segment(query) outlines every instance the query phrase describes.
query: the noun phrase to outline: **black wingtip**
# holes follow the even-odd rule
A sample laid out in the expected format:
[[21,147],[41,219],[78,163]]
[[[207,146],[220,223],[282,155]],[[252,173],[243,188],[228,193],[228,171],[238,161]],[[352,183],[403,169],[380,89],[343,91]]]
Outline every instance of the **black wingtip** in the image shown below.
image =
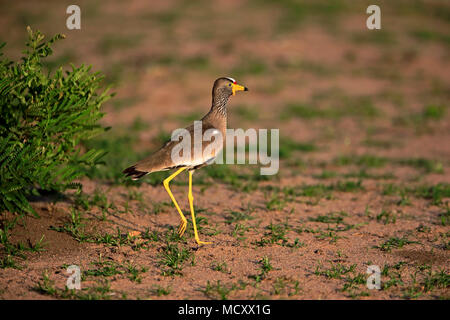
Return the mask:
[[135,166],[131,166],[131,167],[125,169],[122,173],[126,175],[127,177],[131,177],[134,180],[136,180],[146,175],[148,172],[141,171],[137,170]]

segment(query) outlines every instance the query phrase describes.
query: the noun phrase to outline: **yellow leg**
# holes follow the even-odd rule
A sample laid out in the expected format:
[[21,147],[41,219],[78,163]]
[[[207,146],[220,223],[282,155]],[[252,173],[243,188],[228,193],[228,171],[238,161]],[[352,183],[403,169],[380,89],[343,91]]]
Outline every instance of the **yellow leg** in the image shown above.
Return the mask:
[[169,187],[169,182],[174,178],[180,173],[186,169],[187,168],[181,168],[167,178],[163,181],[163,184],[166,190],[174,204],[177,210],[180,215],[182,221],[181,222],[178,229],[178,233],[180,237],[182,237],[186,229],[187,225],[187,220],[185,216],[183,214],[171,191]]
[[194,200],[192,192],[192,178],[193,172],[191,171],[189,171],[189,191],[188,196],[190,207],[192,217],[192,221],[194,230],[195,239],[198,244],[211,244],[211,242],[204,242],[199,240],[198,231],[197,231],[195,214],[194,211],[193,200]]

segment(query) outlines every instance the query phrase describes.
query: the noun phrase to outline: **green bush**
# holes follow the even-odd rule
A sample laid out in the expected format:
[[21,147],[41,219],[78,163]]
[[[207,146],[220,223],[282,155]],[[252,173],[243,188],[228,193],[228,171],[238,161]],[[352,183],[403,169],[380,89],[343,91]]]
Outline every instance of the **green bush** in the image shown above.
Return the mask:
[[86,168],[98,164],[104,151],[86,148],[80,142],[106,130],[97,123],[103,114],[100,110],[101,105],[112,96],[107,91],[100,88],[100,83],[103,78],[99,73],[92,73],[87,66],[76,67],[72,65],[70,70],[64,72],[61,66],[52,74],[43,68],[42,59],[52,54],[51,44],[65,37],[61,35],[56,35],[48,41],[43,41],[44,37],[40,32],[34,32],[28,27],[29,38],[22,59],[18,62],[9,61],[3,57],[2,49],[6,43],[0,44],[0,211],[16,212],[34,212],[28,201],[30,195],[39,195],[40,190],[56,191],[61,192],[67,189],[81,187],[73,180],[85,174]]

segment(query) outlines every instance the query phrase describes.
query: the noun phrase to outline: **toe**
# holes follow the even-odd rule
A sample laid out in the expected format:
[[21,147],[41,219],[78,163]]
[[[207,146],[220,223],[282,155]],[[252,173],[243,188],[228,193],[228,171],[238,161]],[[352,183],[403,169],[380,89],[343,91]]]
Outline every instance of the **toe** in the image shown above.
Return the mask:
[[213,242],[206,242],[198,240],[197,239],[197,244],[199,245],[203,245],[210,244]]
[[187,222],[183,221],[182,221],[179,226],[178,231],[177,233],[181,238],[186,230]]

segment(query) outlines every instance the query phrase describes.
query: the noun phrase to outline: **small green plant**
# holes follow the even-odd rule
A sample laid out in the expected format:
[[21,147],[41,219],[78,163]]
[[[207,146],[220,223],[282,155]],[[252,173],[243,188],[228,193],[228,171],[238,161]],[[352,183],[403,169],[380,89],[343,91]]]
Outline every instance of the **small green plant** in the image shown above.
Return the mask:
[[441,270],[437,272],[433,272],[430,270],[423,281],[423,290],[426,292],[433,290],[435,288],[449,288],[450,286],[450,274],[444,270]]
[[275,193],[273,193],[270,197],[270,198],[266,203],[266,208],[269,210],[281,210],[285,207],[286,203],[286,202],[283,198],[279,197],[279,195]]
[[23,246],[20,244],[16,244],[11,243],[10,238],[9,232],[15,225],[17,221],[17,217],[16,219],[9,221],[5,221],[0,229],[0,243],[3,248],[2,252],[2,256],[0,259],[0,268],[13,268],[20,269],[20,267],[16,262],[15,257],[18,257],[22,259],[26,259],[26,257],[23,253]]
[[100,254],[99,260],[91,263],[93,267],[86,270],[82,272],[82,278],[89,277],[89,276],[96,277],[111,277],[119,275],[126,275],[132,281],[139,283],[141,282],[141,274],[146,272],[148,268],[142,267],[138,267],[129,262],[123,263],[119,263],[115,261],[102,259]]
[[160,236],[159,232],[155,230],[151,232],[149,228],[145,228],[147,229],[141,234],[141,238],[144,239],[146,239],[154,242],[158,242],[160,238]]
[[244,281],[239,281],[236,285],[236,283],[229,285],[223,285],[220,280],[217,280],[216,284],[211,284],[211,283],[208,279],[205,289],[201,291],[207,296],[214,299],[228,300],[228,297],[231,292],[244,289],[247,285]]
[[438,173],[442,174],[444,171],[442,162],[423,158],[407,158],[405,159],[399,159],[392,162],[396,163],[395,162],[399,164],[400,165],[407,166],[422,170],[426,173]]
[[43,247],[47,244],[44,241],[44,235],[42,235],[40,239],[34,244],[32,244],[30,240],[29,245],[29,251],[34,252],[39,252],[47,250]]
[[445,211],[439,214],[440,222],[440,223],[442,226],[446,226],[450,225],[450,209],[449,204],[447,201],[445,204]]
[[42,272],[42,281],[38,282],[36,288],[35,286],[35,290],[41,293],[49,295],[53,295],[52,296],[57,294],[57,290],[55,287],[54,283],[55,282],[50,279],[47,271]]
[[121,267],[121,265],[113,261],[103,261],[100,257],[99,261],[94,262],[90,263],[95,267],[87,270],[83,271],[83,277],[91,276],[98,277],[107,277],[124,274],[125,272]]
[[134,265],[130,263],[128,263],[126,267],[126,269],[129,275],[128,274],[128,278],[132,281],[137,283],[141,283],[142,281],[142,276],[141,274],[146,272],[148,269],[145,267],[137,267]]
[[355,165],[360,166],[366,168],[377,168],[384,167],[389,160],[385,158],[369,154],[364,154],[362,155],[350,155],[340,156],[334,159],[334,163],[341,166]]
[[289,227],[288,227],[287,223],[279,224],[275,224],[271,223],[265,228],[268,230],[265,234],[260,240],[254,243],[258,246],[263,246],[269,243],[272,244],[276,244],[285,245],[288,241],[286,237],[286,234]]
[[244,240],[246,239],[245,234],[248,231],[253,227],[242,225],[244,224],[238,223],[236,224],[235,225],[232,234],[232,236],[236,238],[240,241]]
[[[255,219],[252,216],[245,212],[239,211],[230,211],[230,215],[226,217],[226,223],[231,224],[237,222],[243,221]],[[249,209],[248,211],[250,211]]]
[[425,185],[418,186],[409,190],[408,191],[417,197],[421,197],[422,198],[431,200],[431,204],[437,205],[441,204],[443,198],[450,198],[450,183],[439,183],[431,186]]
[[284,293],[288,295],[289,296],[297,295],[298,294],[300,290],[299,285],[299,281],[295,280],[288,279],[284,277],[277,277],[273,285],[273,294],[276,295],[280,295]]
[[170,205],[169,203],[164,201],[165,202],[157,202],[153,203],[153,207],[151,211],[152,214],[158,214],[162,212],[169,207],[170,207]]
[[344,220],[343,216],[344,217],[349,215],[345,212],[341,211],[342,212],[331,212],[325,215],[320,215],[315,218],[309,218],[309,221],[325,223],[329,224],[330,223],[334,223],[338,224],[343,222]]
[[404,190],[403,189],[400,193],[400,197],[402,197],[397,201],[397,205],[402,206],[410,206],[411,204],[411,202],[408,196]]
[[417,244],[420,242],[408,240],[406,237],[400,238],[396,237],[392,237],[379,246],[375,247],[383,251],[387,251],[389,252],[394,248],[401,248],[406,245],[415,243]]
[[252,278],[258,283],[262,280],[266,278],[267,274],[272,270],[273,270],[273,266],[271,265],[270,258],[266,256],[265,256],[260,260],[258,262],[260,265],[260,273],[256,275],[250,276]]
[[273,269],[272,265],[270,263],[270,259],[266,256],[265,256],[259,261],[261,265],[261,270],[264,275],[266,274]]
[[287,246],[288,247],[296,249],[303,247],[307,246],[306,245],[305,243],[300,241],[299,238],[295,238],[294,242],[292,243],[288,243]]
[[332,264],[330,268],[331,269],[323,269],[321,270],[320,266],[317,266],[315,272],[316,275],[322,275],[328,278],[341,279],[343,275],[348,274],[346,273],[354,272],[355,268],[356,268],[356,264],[351,265],[347,267],[348,266],[338,263],[336,264]]
[[349,293],[352,297],[357,295],[361,295],[362,293],[361,292],[357,293],[356,292],[356,288],[357,290],[360,285],[366,284],[367,278],[366,280],[366,275],[361,273],[359,273],[354,276],[349,276],[345,279],[346,283],[345,283],[343,288],[342,289],[343,292],[349,292]]
[[218,271],[224,273],[231,273],[231,272],[226,262],[220,262],[222,263],[216,262],[212,264],[212,268],[214,271]]
[[89,237],[85,234],[84,229],[85,225],[82,223],[84,219],[82,211],[72,208],[70,212],[70,221],[64,224],[62,227],[50,226],[50,229],[59,232],[64,232],[70,235],[78,241],[81,242],[87,241]]
[[376,216],[376,218],[378,222],[381,222],[386,225],[386,224],[395,223],[396,221],[396,215],[389,211],[384,210],[386,209],[381,209],[383,210]]
[[167,246],[163,249],[162,258],[160,261],[160,265],[163,265],[167,267],[166,269],[162,271],[162,274],[166,276],[182,275],[182,271],[183,263],[190,258],[192,254],[187,249],[181,248],[181,249],[176,245],[171,244],[167,244]]
[[315,236],[316,238],[322,240],[328,240],[330,244],[331,243],[336,243],[338,239],[342,238],[342,237],[337,235],[335,231],[331,230],[322,231],[322,230],[316,235]]
[[158,285],[158,286],[155,287],[153,291],[158,297],[162,296],[166,296],[170,294],[172,290],[173,289],[169,286],[167,287],[163,287]]
[[361,181],[339,181],[334,185],[334,189],[338,191],[345,192],[353,192],[357,191],[364,190],[364,188],[361,183]]

